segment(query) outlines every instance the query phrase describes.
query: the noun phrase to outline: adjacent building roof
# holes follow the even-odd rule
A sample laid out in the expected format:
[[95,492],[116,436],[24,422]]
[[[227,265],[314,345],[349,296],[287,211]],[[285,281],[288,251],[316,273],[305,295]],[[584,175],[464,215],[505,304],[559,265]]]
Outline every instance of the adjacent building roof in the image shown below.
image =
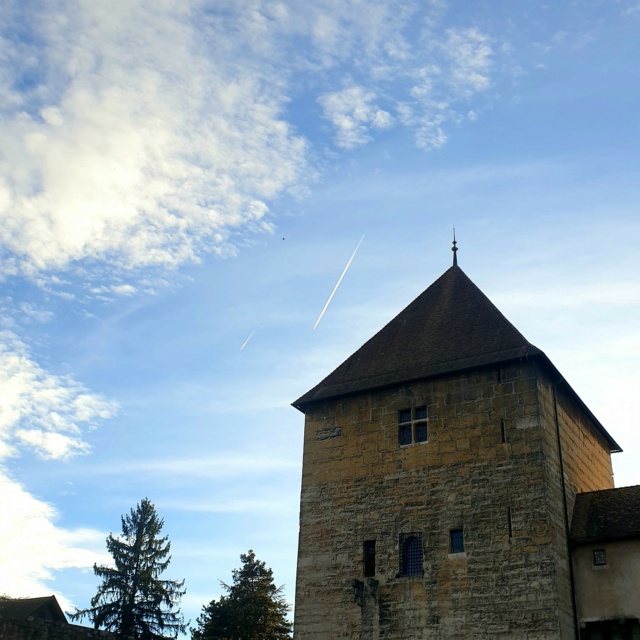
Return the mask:
[[553,379],[563,383],[569,394],[585,412],[608,442],[611,451],[620,451],[620,448],[564,379],[544,353],[525,338],[455,263],[447,271],[366,343],[316,386],[294,402],[293,406],[302,411],[311,403],[369,390],[455,372],[493,365],[519,359],[537,357],[543,361]]
[[571,533],[572,540],[577,543],[601,541],[633,537],[640,537],[640,485],[577,494],[572,518]]
[[58,603],[54,595],[50,596],[33,598],[0,598],[0,618],[23,619],[31,617],[55,620],[67,623],[66,617]]

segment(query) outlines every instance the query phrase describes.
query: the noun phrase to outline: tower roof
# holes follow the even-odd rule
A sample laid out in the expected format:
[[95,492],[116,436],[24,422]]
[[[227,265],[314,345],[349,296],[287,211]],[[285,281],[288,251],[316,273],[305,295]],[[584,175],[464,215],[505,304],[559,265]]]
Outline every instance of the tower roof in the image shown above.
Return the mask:
[[298,408],[307,403],[379,387],[540,354],[540,350],[528,342],[455,263],[438,279],[357,351],[321,382],[293,404]]
[[542,351],[527,341],[454,261],[453,265],[439,278],[384,327],[322,381],[294,402],[293,406],[302,411],[311,403],[435,376],[488,366],[524,358],[538,358],[556,384],[561,384],[572,399],[579,405],[608,443],[611,451],[622,451],[619,446]]

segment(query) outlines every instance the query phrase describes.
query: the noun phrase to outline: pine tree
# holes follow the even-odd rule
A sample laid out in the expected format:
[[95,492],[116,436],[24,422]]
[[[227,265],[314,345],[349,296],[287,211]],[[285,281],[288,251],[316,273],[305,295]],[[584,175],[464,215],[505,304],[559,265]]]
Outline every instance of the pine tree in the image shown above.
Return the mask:
[[96,629],[101,628],[117,633],[120,637],[135,640],[160,640],[166,638],[176,638],[178,634],[186,631],[184,620],[177,607],[183,594],[183,582],[159,579],[171,561],[169,537],[158,537],[165,522],[158,517],[154,505],[146,498],[126,515],[121,517],[122,535],[118,539],[111,534],[106,539],[107,548],[113,558],[115,567],[100,566],[94,565],[94,573],[103,580],[88,609],[78,610],[71,616],[74,620],[89,617]]
[[221,583],[227,594],[203,607],[202,613],[197,620],[198,628],[191,628],[192,640],[287,640],[291,638],[292,625],[286,617],[290,607],[284,600],[282,593],[283,587],[275,587],[272,570],[266,567],[265,563],[257,559],[253,551],[249,550],[248,554],[241,554],[242,568],[232,571],[233,585]]

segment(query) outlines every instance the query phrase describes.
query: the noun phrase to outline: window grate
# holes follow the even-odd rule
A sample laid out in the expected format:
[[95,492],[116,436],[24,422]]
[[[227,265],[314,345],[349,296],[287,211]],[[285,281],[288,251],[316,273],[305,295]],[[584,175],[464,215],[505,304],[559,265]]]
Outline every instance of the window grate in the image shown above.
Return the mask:
[[411,533],[407,534],[401,534],[400,539],[400,576],[411,576],[422,575],[423,571],[422,564],[423,557],[422,536],[420,533]]

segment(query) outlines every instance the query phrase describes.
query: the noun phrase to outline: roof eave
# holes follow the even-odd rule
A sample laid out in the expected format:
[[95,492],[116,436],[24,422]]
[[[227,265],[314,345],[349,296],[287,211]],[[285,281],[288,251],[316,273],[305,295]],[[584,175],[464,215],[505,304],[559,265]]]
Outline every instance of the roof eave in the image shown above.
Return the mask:
[[375,391],[400,385],[412,383],[422,380],[428,380],[446,375],[465,372],[481,368],[487,368],[498,365],[530,359],[542,353],[537,347],[531,345],[527,350],[508,357],[489,357],[480,361],[474,357],[473,363],[461,366],[457,363],[445,363],[441,368],[406,376],[401,376],[396,379],[371,383],[346,391],[330,392],[323,395],[313,395],[313,389],[302,396],[292,403],[293,407],[305,414],[305,407],[315,403],[343,398],[370,391]]
[[435,378],[440,376],[479,368],[483,368],[531,358],[538,358],[550,369],[556,385],[563,385],[571,397],[592,422],[598,431],[608,443],[610,453],[618,453],[623,451],[622,449],[596,417],[565,378],[559,371],[544,352],[531,344],[531,350],[517,357],[488,359],[480,364],[476,363],[466,367],[452,366],[424,375],[418,375],[391,381],[386,381],[351,390],[312,397],[308,397],[313,391],[308,392],[293,402],[291,406],[306,414],[306,408],[312,404],[329,400],[334,400],[373,390],[377,390],[408,383]]
[[576,538],[572,538],[571,542],[574,546],[597,543],[614,542],[640,538],[640,531],[635,531],[631,532],[627,532],[619,534],[613,534],[598,536],[592,536]]

